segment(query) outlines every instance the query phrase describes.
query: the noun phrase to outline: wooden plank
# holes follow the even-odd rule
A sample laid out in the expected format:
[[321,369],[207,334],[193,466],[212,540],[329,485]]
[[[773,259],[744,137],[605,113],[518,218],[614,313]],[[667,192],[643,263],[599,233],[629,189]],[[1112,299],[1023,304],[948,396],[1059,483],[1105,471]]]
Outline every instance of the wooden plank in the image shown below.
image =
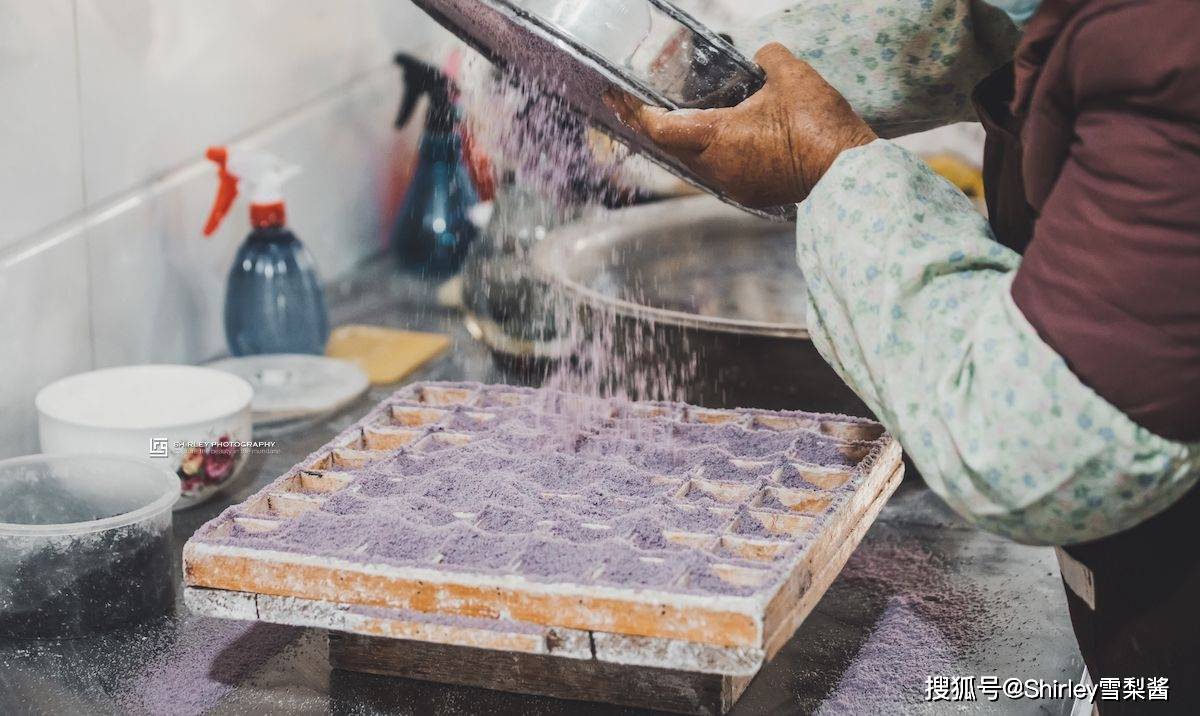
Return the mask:
[[691,714],[723,714],[730,710],[751,679],[617,664],[592,660],[575,660],[543,655],[510,653],[332,633],[329,646],[331,667],[339,669],[566,699],[597,702]]
[[820,600],[841,571],[890,497],[903,480],[904,468],[902,463],[895,467],[873,502],[851,532],[842,542],[839,548],[817,572],[810,587],[776,625],[774,631],[768,634],[764,647],[767,660],[772,659],[782,646],[787,643],[803,621]]
[[513,625],[503,622],[488,623],[477,620],[465,620],[460,623],[439,623],[415,614],[367,614],[353,610],[346,606],[325,602],[192,587],[184,590],[184,601],[193,612],[220,618],[261,621],[292,626],[318,628],[383,638],[412,640],[476,648],[527,653],[553,654],[560,657],[590,659],[592,655],[591,637],[588,632],[559,628],[536,629],[529,625]]
[[[818,601],[829,585],[817,583],[816,575],[822,571],[834,556],[840,553],[849,540],[851,553],[878,513],[878,509],[894,491],[896,485],[892,483],[896,470],[903,471],[902,452],[898,443],[892,438],[878,454],[862,484],[831,514],[827,516],[826,528],[819,531],[815,542],[809,546],[796,568],[772,598],[765,610],[763,618],[764,646],[784,626],[791,621],[791,615],[798,601],[808,598]],[[861,530],[858,539],[851,538]]]
[[[590,595],[581,591],[555,593],[542,585],[530,585],[530,590],[508,590],[483,578],[476,584],[437,582],[415,570],[364,571],[356,565],[312,563],[283,554],[263,553],[243,556],[201,543],[190,542],[185,548],[185,582],[193,586],[448,615],[518,621],[546,625],[694,641],[723,646],[760,646],[762,635],[759,621],[752,613],[732,611],[718,602],[710,607],[701,599],[682,597],[668,601],[635,594],[628,597]],[[727,604],[745,603],[748,611],[753,601],[729,599]]]
[[765,661],[762,649],[745,647],[725,648],[691,642],[596,632],[591,632],[595,659],[632,666],[645,666],[685,671],[737,676],[754,676]]
[[454,622],[431,620],[429,615],[378,610],[366,613],[349,606],[317,601],[193,587],[187,587],[184,593],[185,601],[192,612],[221,618],[262,621],[286,625],[317,628],[366,636],[413,640],[467,647],[525,653],[550,654],[565,658],[590,659],[673,670],[753,677],[764,661],[762,649],[747,647],[729,648],[689,642],[514,623],[502,620],[465,620]]

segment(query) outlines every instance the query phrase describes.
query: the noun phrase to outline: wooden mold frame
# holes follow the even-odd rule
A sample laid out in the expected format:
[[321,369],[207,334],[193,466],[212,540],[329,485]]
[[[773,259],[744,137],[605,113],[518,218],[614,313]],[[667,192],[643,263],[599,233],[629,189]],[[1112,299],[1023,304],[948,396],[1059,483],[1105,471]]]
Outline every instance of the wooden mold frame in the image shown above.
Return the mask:
[[[827,481],[832,500],[788,490],[774,496],[793,508],[784,513],[760,513],[765,525],[793,535],[805,531],[805,548],[797,551],[783,579],[746,597],[529,581],[518,576],[462,573],[423,567],[395,567],[205,542],[205,530],[228,530],[233,522],[244,532],[271,531],[286,517],[317,508],[330,493],[353,487],[352,469],[421,439],[462,440],[455,433],[422,431],[443,415],[439,409],[455,405],[476,406],[487,415],[478,388],[426,383],[402,391],[313,457],[251,498],[237,516],[212,522],[184,547],[184,565],[188,599],[198,611],[214,615],[320,627],[372,637],[732,675],[750,675],[784,644],[828,587],[901,479],[900,446],[870,423],[828,416],[692,409],[687,419],[705,423],[734,422],[769,429],[811,429],[840,439],[862,461],[855,471],[814,469],[811,482]],[[766,545],[724,534],[721,547],[738,549],[749,559]],[[767,572],[731,566],[719,577],[734,582],[757,579]],[[530,392],[502,390],[485,395],[490,401],[525,400]],[[728,487],[715,480],[696,479],[683,488],[719,491]],[[635,404],[633,410],[662,411],[671,407]],[[874,440],[846,440],[867,431]],[[666,535],[686,544],[688,534]],[[731,494],[730,500],[746,500],[746,494]]]
[[500,619],[437,620],[426,614],[383,609],[358,609],[351,605],[317,600],[199,587],[186,587],[184,597],[192,611],[220,618],[259,621],[322,629],[384,640],[406,640],[450,646],[608,662],[616,664],[735,676],[752,676],[794,632],[838,574],[902,478],[903,466],[897,466],[854,526],[826,556],[827,562],[816,567],[810,587],[795,601],[764,648],[714,646],[710,644],[521,623]]

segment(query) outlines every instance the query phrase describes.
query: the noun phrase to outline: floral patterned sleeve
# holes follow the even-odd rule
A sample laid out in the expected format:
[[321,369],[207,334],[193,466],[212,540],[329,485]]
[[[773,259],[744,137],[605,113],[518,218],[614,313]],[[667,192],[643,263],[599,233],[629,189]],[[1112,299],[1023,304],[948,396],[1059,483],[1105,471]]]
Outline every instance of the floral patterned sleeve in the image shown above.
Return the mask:
[[984,528],[1026,543],[1062,545],[1095,539],[1127,528],[1168,507],[1200,478],[1200,445],[1169,442],[1140,427],[1080,382],[1025,319],[1010,297],[1009,287],[1020,257],[994,241],[988,224],[964,195],[909,153],[884,139],[842,154],[798,211],[797,258],[809,284],[809,323],[814,342],[824,357],[898,438],[929,485],[957,511]]
[[958,121],[975,119],[970,100],[971,89],[981,78],[1011,59],[1020,32],[1005,12],[979,0],[808,0],[758,19],[731,33],[738,47],[750,54],[771,41],[781,42],[820,72],[827,81],[839,90],[880,136],[893,137]]

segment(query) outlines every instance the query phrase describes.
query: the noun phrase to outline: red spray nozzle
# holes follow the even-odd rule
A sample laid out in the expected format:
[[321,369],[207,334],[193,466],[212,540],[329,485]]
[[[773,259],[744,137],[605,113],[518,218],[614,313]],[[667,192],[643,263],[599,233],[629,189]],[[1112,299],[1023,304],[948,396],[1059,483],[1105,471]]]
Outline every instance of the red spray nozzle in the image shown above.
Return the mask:
[[220,146],[209,147],[205,157],[217,164],[219,182],[218,193],[204,229],[204,236],[211,236],[217,229],[232,205],[238,194],[238,177],[230,173],[227,166],[228,158],[227,148]]

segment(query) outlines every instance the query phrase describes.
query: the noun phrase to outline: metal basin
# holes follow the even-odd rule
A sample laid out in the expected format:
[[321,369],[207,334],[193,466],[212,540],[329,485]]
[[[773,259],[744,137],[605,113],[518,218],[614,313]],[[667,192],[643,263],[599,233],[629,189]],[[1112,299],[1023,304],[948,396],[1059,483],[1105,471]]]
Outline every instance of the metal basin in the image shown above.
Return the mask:
[[[611,331],[611,350],[623,359],[612,362],[618,373],[608,377],[619,385],[635,367],[655,366],[658,375],[674,376],[686,401],[712,407],[753,407],[814,410],[869,415],[866,408],[816,352],[805,323],[806,286],[794,258],[794,227],[753,217],[709,197],[691,197],[614,212],[594,220],[562,227],[553,232],[533,250],[534,265],[556,293],[568,296],[585,331]],[[634,397],[658,397],[640,395],[637,385],[627,386]]]

